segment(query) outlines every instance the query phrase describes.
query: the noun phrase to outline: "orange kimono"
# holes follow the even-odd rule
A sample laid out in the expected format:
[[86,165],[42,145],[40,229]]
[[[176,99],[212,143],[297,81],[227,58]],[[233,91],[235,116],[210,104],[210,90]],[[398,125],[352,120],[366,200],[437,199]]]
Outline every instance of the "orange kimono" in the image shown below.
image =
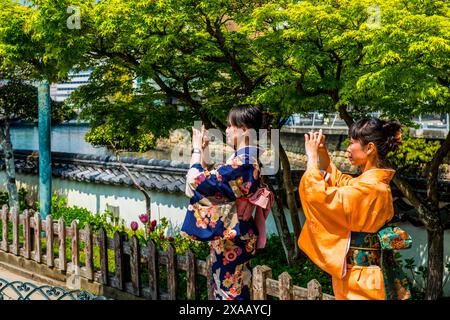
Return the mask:
[[299,186],[300,197],[306,220],[298,241],[299,246],[315,264],[332,276],[333,289],[336,299],[340,300],[349,299],[354,300],[369,299],[385,300],[386,296],[382,271],[380,266],[376,265],[360,266],[347,264],[347,254],[349,250],[352,232],[362,232],[375,233],[393,217],[394,213],[392,196],[389,183],[395,173],[392,169],[372,169],[367,171],[355,178],[340,172],[331,162],[324,175],[318,168],[309,169],[304,173]]

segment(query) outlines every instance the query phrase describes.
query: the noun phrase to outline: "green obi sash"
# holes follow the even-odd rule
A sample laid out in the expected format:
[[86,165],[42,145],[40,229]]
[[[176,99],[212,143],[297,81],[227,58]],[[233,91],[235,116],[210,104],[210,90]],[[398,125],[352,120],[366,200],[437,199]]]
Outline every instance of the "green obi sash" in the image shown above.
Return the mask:
[[[386,300],[402,300],[411,299],[410,282],[406,275],[399,264],[395,259],[393,250],[394,248],[405,249],[411,246],[411,239],[407,233],[399,228],[389,225],[382,228],[376,233],[356,232],[352,232],[350,246],[347,256],[347,264],[359,266],[378,266],[381,268],[384,280],[386,296]],[[397,236],[400,231],[401,237]]]

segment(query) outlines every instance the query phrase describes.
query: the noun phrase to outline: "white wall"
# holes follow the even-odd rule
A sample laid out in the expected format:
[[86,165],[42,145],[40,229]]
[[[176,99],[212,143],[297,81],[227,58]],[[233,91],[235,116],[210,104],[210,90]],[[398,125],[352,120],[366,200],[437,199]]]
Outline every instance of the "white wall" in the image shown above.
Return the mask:
[[[89,183],[53,178],[52,183],[52,191],[67,197],[69,206],[77,206],[85,208],[93,212],[103,212],[108,204],[120,207],[120,215],[128,224],[134,220],[138,221],[138,215],[145,212],[145,199],[141,192],[133,188],[128,187]],[[156,192],[150,192],[152,200],[152,219],[168,218],[174,228],[180,227],[183,221],[188,203],[188,198],[182,194],[175,194]],[[408,258],[414,258],[416,265],[425,265],[427,254],[427,234],[425,229],[415,227],[408,222],[397,224],[411,234],[413,241],[413,245],[411,249],[398,251],[402,254],[403,259]],[[38,176],[19,174],[17,178],[19,187],[23,186],[33,194],[38,195],[37,184],[38,186]],[[450,230],[446,230],[444,240],[444,255],[445,263],[450,263]],[[273,215],[269,215],[267,222],[267,233],[272,234],[276,233],[276,229]],[[6,177],[4,172],[0,172],[0,190],[6,190]],[[290,230],[292,231],[292,223],[287,209],[284,210]],[[444,288],[445,295],[450,296],[450,279]],[[304,220],[303,212],[300,212],[300,218],[302,225]],[[445,270],[445,276],[450,277],[449,273]]]

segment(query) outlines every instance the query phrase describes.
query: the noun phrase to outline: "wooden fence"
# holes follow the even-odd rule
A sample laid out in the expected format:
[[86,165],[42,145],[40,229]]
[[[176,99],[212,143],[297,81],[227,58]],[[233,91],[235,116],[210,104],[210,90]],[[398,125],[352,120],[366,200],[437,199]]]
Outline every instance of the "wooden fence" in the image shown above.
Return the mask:
[[[179,297],[177,275],[180,269],[186,272],[186,298],[190,300],[199,298],[197,275],[206,276],[208,299],[214,299],[212,287],[213,282],[211,268],[212,261],[209,257],[206,261],[197,259],[191,250],[187,250],[185,255],[176,254],[173,246],[169,244],[167,251],[158,250],[154,241],[150,240],[147,245],[141,246],[135,234],[129,240],[127,234],[116,232],[113,238],[108,238],[103,228],[95,234],[89,224],[82,231],[75,220],[70,226],[66,226],[63,218],[53,221],[51,216],[47,216],[46,220],[41,220],[40,214],[27,209],[20,215],[13,208],[10,212],[5,204],[1,210],[2,232],[0,251],[34,261],[65,274],[75,274],[89,281],[125,292],[137,297],[148,299],[174,300]],[[253,270],[253,281],[252,285],[253,299],[260,300],[273,296],[282,300],[303,299],[334,299],[333,297],[322,293],[320,284],[315,280],[310,281],[307,288],[293,286],[291,276],[286,272],[280,275],[278,280],[272,279],[271,269],[266,266],[256,266]],[[108,254],[114,255],[114,271],[110,272],[108,262]],[[66,242],[70,239],[71,258],[66,256]],[[98,253],[96,258],[100,268],[94,268],[94,250]],[[80,260],[81,249],[84,254],[84,264]],[[160,276],[161,271],[166,274],[163,281]],[[12,242],[9,234],[12,224]],[[166,284],[163,290],[161,281]],[[143,281],[143,273],[147,281]],[[21,230],[23,237],[19,238]]]

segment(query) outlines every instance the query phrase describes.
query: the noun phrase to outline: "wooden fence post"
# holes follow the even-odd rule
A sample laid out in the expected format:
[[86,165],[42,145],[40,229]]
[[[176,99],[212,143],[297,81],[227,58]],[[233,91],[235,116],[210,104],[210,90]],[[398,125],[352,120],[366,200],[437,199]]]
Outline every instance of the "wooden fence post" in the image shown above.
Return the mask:
[[93,254],[93,243],[92,228],[90,224],[86,224],[84,232],[85,237],[84,242],[85,240],[85,264],[86,276],[88,280],[94,280],[94,275]]
[[27,208],[24,212],[23,221],[24,242],[24,248],[23,255],[25,259],[30,259],[31,255],[31,237],[30,220],[30,216],[29,211]]
[[13,236],[12,253],[16,255],[19,255],[19,215],[16,207],[13,207],[11,211],[12,211],[11,220],[12,218],[13,228],[12,227]]
[[192,250],[188,249],[186,254],[187,270],[187,299],[190,300],[195,300],[196,298],[196,272],[196,261],[195,256]]
[[213,257],[211,254],[207,256],[206,263],[207,280],[208,300],[215,300],[215,296],[213,286],[214,280],[212,272]]
[[41,263],[42,258],[41,247],[41,229],[42,231],[41,224],[41,218],[39,213],[35,211],[34,218],[34,250],[35,248],[34,255],[34,259],[37,263]]
[[105,229],[102,227],[99,231],[98,237],[98,241],[100,256],[100,268],[102,277],[101,277],[103,286],[104,285],[108,285],[109,283],[109,278],[108,257],[107,235]]
[[252,282],[252,286],[253,300],[267,300],[267,292],[266,279],[271,278],[272,278],[272,269],[269,267],[265,265],[257,265],[253,270]]
[[124,282],[124,276],[123,255],[123,240],[122,236],[119,231],[116,231],[114,235],[114,241],[115,263],[115,276],[117,281],[116,286],[119,289],[123,291],[125,289]]
[[46,216],[46,234],[47,238],[46,251],[46,259],[47,264],[50,268],[54,266],[54,255],[53,251],[54,239],[53,220],[51,215]]
[[64,272],[67,270],[66,248],[66,234],[65,223],[62,217],[58,220],[58,228],[59,248],[59,253],[58,257],[59,261],[59,269]]
[[176,275],[176,270],[175,251],[174,247],[170,244],[169,243],[167,250],[168,263],[167,266],[167,285],[169,297],[169,300],[176,300],[177,296]]
[[72,262],[72,270],[77,276],[79,273],[80,264],[79,255],[79,233],[78,224],[76,220],[73,220],[71,225],[72,233]]
[[283,272],[279,277],[279,290],[280,300],[292,300],[293,296],[293,290],[292,279],[290,275],[286,272]]
[[321,285],[316,279],[312,279],[314,280],[309,281],[307,285],[307,290],[308,288],[307,295],[307,299],[310,300],[322,300],[323,298]]
[[9,251],[8,238],[8,213],[8,208],[5,204],[2,208],[2,212],[1,216],[2,220],[2,245],[1,247],[3,251],[7,252]]
[[139,296],[141,295],[140,288],[140,251],[138,239],[136,235],[131,236],[130,245],[130,252],[131,252],[130,256],[131,278],[132,286],[134,295]]
[[150,296],[152,300],[159,300],[159,264],[158,251],[155,243],[153,239],[150,239],[147,244],[148,260],[149,283],[150,292]]

